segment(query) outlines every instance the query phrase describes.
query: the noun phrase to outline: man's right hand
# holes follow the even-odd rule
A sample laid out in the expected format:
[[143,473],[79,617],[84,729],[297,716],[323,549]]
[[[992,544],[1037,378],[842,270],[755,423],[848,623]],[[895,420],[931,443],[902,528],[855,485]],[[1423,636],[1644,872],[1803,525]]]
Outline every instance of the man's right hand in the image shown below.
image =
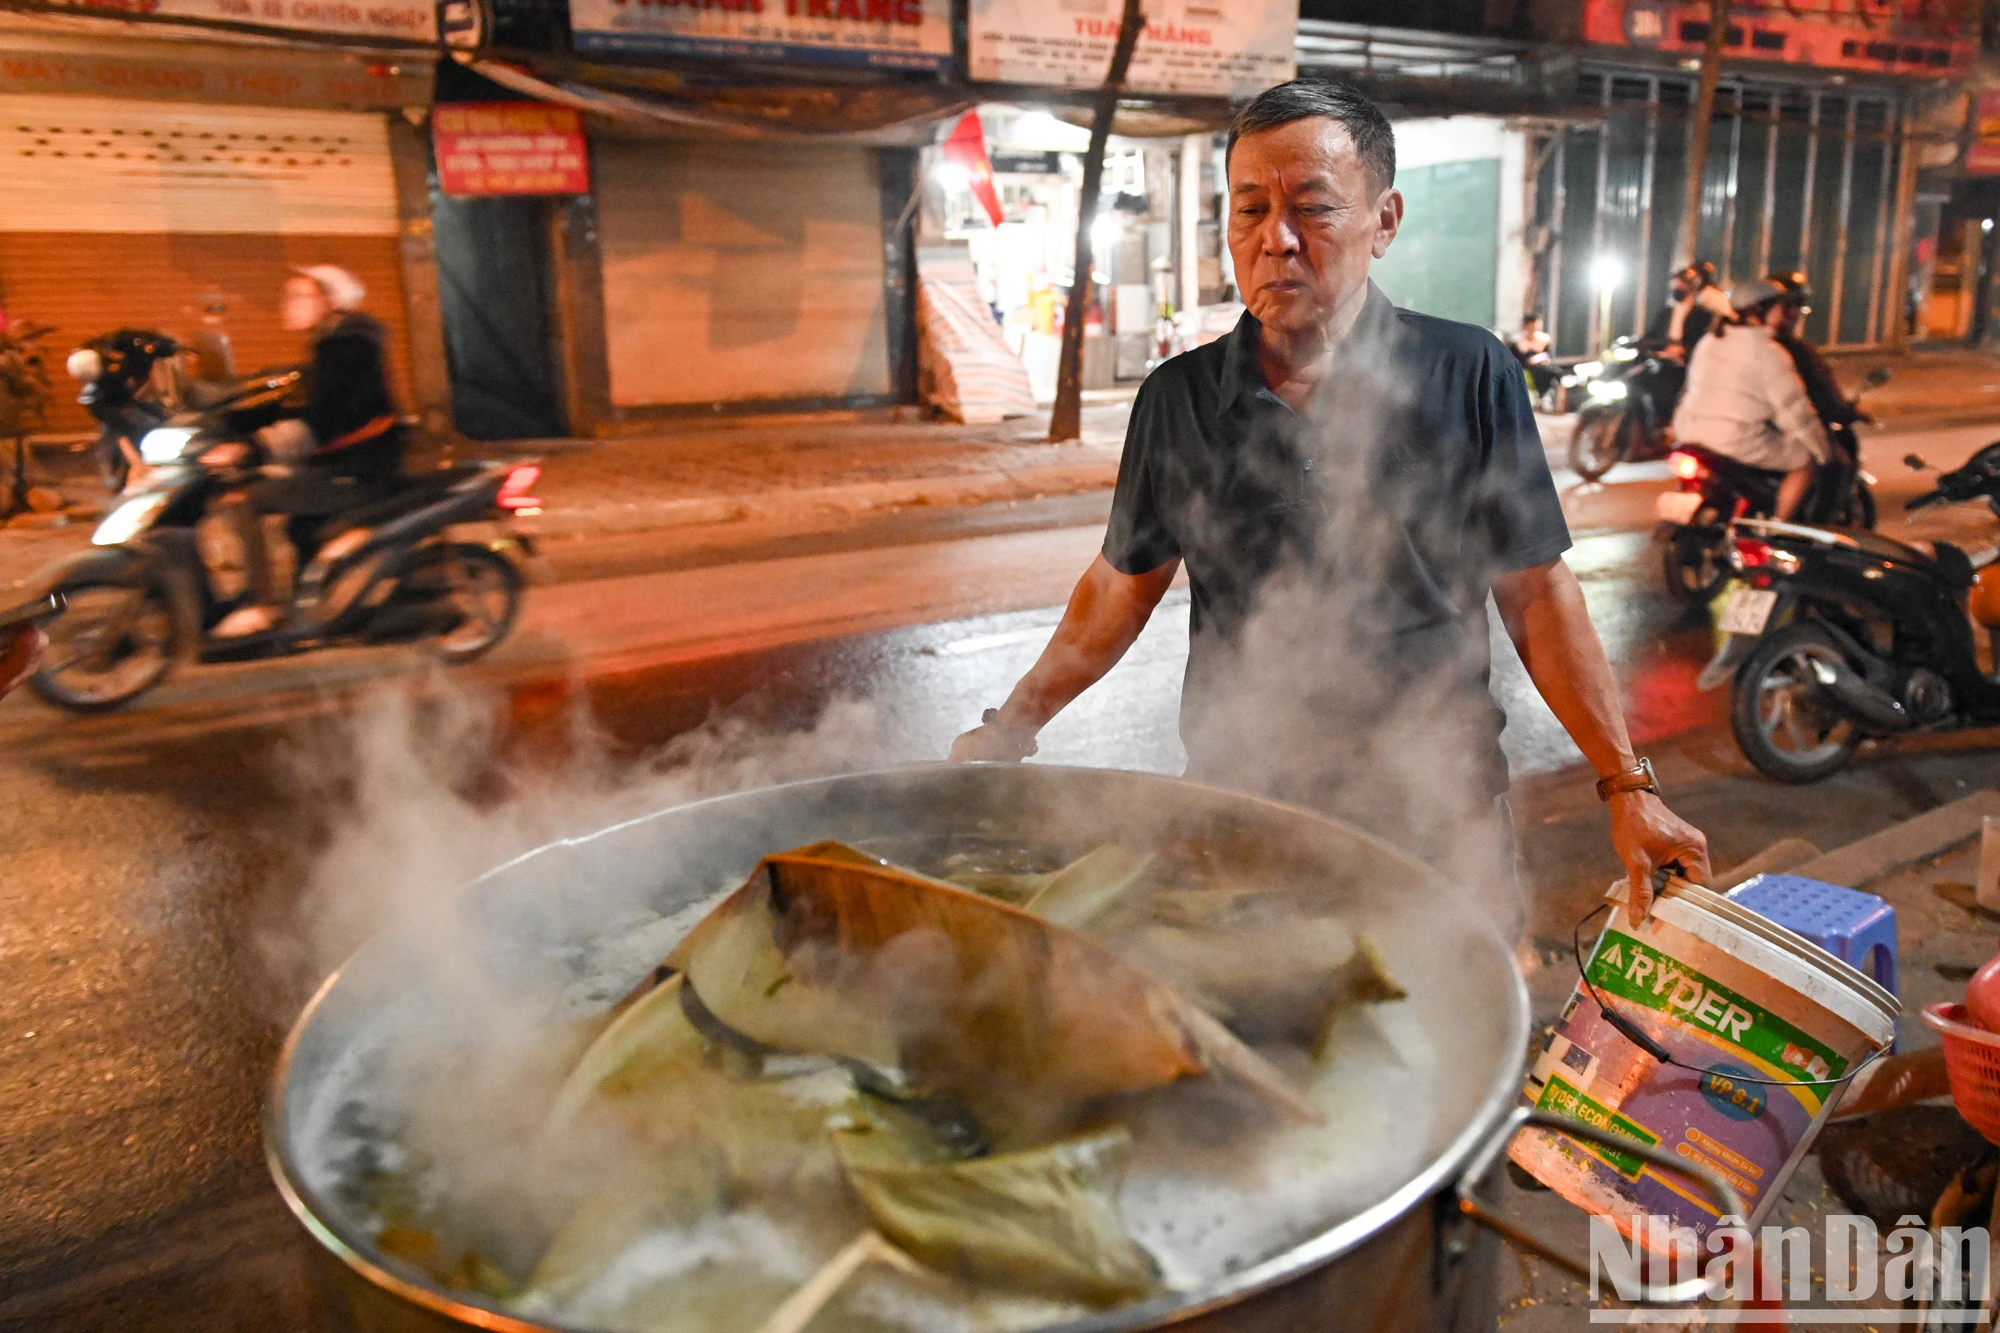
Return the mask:
[[988,710],[981,725],[957,737],[952,744],[948,757],[951,762],[1018,762],[1036,753],[1037,747],[1033,734],[1016,727],[1011,727],[999,720],[997,710]]

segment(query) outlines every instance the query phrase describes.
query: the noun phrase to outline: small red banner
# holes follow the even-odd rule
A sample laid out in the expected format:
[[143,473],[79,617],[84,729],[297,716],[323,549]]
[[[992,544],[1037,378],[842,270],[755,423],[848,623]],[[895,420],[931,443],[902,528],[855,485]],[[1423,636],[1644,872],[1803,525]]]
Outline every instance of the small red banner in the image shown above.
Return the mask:
[[[1890,74],[1959,78],[1970,74],[1977,51],[1977,29],[1960,0],[1733,0],[1725,49],[1729,59],[1788,63]],[[1590,42],[1700,55],[1706,43],[1711,7],[1696,0],[1584,0],[1584,39]]]
[[1981,175],[2000,174],[2000,92],[1983,91],[1978,94],[1976,101],[1974,136],[1966,154],[1965,169],[1968,173]]
[[451,197],[584,194],[590,191],[587,150],[577,110],[531,102],[437,105],[432,116],[435,153],[440,189]]

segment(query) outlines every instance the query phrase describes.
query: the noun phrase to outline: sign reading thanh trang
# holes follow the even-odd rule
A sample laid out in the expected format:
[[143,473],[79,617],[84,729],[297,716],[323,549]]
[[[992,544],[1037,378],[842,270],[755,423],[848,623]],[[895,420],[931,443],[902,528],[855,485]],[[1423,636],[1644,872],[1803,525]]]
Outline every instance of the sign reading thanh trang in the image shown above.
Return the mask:
[[440,189],[451,197],[584,194],[590,192],[588,160],[578,111],[523,101],[515,103],[439,104],[432,114],[434,144]]
[[[1126,84],[1135,90],[1198,96],[1245,98],[1296,74],[1297,0],[1146,0],[1146,27],[1135,48]],[[1122,0],[969,0],[968,31],[970,74],[974,81],[1094,87],[1104,81],[1117,38],[1123,9]]]
[[569,0],[573,40],[578,51],[636,51],[685,56],[908,69],[939,69],[949,63],[952,54],[950,0]]

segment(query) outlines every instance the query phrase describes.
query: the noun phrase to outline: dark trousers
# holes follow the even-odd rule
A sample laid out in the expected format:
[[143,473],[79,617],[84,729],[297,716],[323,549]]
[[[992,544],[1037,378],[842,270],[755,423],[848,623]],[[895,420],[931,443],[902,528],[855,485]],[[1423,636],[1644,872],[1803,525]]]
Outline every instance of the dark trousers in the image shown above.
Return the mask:
[[286,537],[295,550],[295,568],[302,569],[316,555],[328,517],[386,498],[396,484],[395,476],[365,476],[302,465],[285,476],[262,479],[244,492],[244,506],[249,518],[241,531],[253,594],[259,603],[275,606],[281,599],[263,532],[262,515],[286,514]]
[[285,476],[262,480],[246,491],[246,500],[257,515],[286,514],[286,532],[301,566],[310,560],[320,544],[319,535],[329,517],[385,498],[394,485],[395,477],[368,477],[303,465]]

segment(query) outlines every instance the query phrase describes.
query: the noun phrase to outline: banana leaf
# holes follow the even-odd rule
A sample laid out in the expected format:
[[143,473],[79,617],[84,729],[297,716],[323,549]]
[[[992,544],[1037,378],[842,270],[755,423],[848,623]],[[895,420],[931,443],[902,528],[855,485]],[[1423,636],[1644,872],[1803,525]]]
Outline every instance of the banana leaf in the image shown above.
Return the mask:
[[946,1091],[963,1099],[1002,1147],[1045,1141],[1097,1097],[1144,1091],[1213,1072],[1244,1083],[1296,1117],[1317,1120],[1318,1112],[1270,1065],[1189,1000],[1099,944],[1017,908],[887,867],[813,854],[809,850],[766,857],[747,883],[710,913],[666,960],[719,1022],[759,1044],[860,1062],[917,1097]]
[[598,1190],[585,1197],[548,1244],[524,1288],[523,1299],[562,1304],[597,1279],[640,1238],[650,1232],[686,1226],[720,1210],[726,1202],[728,1168],[720,1153],[691,1145],[662,1158],[640,1158],[605,1176]]
[[1150,854],[1136,852],[1113,843],[1097,848],[1050,875],[1038,891],[1026,903],[1024,908],[1068,929],[1082,930],[1144,878],[1155,860]]
[[1116,1127],[1045,1146],[968,1160],[944,1161],[919,1137],[878,1120],[835,1134],[836,1149],[847,1179],[883,1235],[926,1264],[976,1284],[1107,1305],[1145,1296],[1158,1288],[1158,1272],[1150,1257],[1129,1235],[1116,1200],[1133,1146],[1129,1131]]
[[1152,865],[1154,857],[1114,844],[1103,844],[1055,871],[1039,873],[962,871],[946,877],[949,883],[1022,907],[1070,929],[1082,929],[1140,882]]
[[587,1286],[641,1235],[715,1215],[745,1198],[776,1194],[799,1207],[851,1212],[826,1132],[855,1116],[855,1091],[847,1073],[828,1062],[782,1077],[769,1077],[756,1061],[712,1044],[691,1024],[682,1006],[683,979],[675,976],[629,1005],[586,1050],[558,1095],[544,1130],[544,1151],[561,1162],[571,1141],[615,1145],[617,1161],[585,1186],[582,1200],[546,1248],[529,1285],[530,1292],[553,1299]]
[[1356,1005],[1400,999],[1407,993],[1391,978],[1375,945],[1338,918],[1297,913],[1293,904],[1238,890],[1162,894],[1149,907],[1152,919],[1116,939],[1121,952],[1192,996],[1245,1040],[1288,1042],[1318,1054],[1337,1018]]

